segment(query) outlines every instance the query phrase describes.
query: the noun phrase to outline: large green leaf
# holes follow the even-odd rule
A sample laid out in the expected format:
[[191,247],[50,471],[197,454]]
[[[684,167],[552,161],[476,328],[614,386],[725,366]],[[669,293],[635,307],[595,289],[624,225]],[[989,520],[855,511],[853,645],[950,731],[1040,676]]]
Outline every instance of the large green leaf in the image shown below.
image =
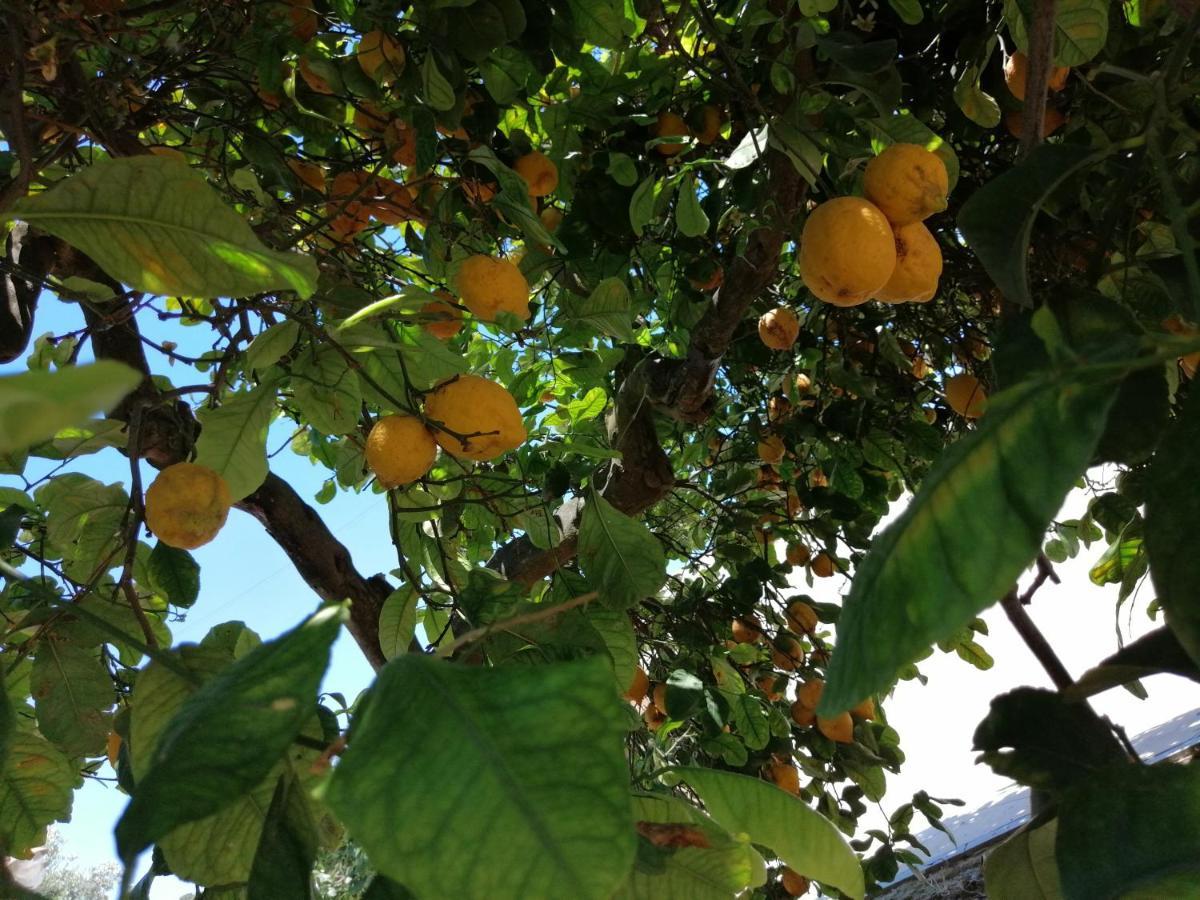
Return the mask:
[[633,798],[634,816],[639,824],[684,826],[706,846],[657,847],[641,838],[637,860],[627,879],[613,896],[613,900],[727,900],[742,893],[746,888],[760,886],[766,879],[765,863],[743,835],[734,837],[702,812],[689,804],[671,796],[635,794]]
[[1149,556],[1151,576],[1168,623],[1181,644],[1196,662],[1200,664],[1200,531],[1196,528],[1200,519],[1200,494],[1191,488],[1200,478],[1200,391],[1193,390],[1158,449],[1150,467],[1150,478],[1146,501],[1145,546]]
[[379,615],[379,643],[384,656],[388,659],[407,652],[414,635],[417,621],[417,605],[418,593],[410,586],[404,586],[392,592],[385,601]]
[[1082,699],[1137,679],[1160,673],[1169,673],[1200,682],[1200,669],[1181,645],[1176,635],[1169,627],[1163,626],[1128,644],[1087,671],[1062,693],[1070,699]]
[[190,553],[158,541],[148,557],[148,571],[150,586],[171,604],[183,608],[190,608],[198,598],[200,586],[200,568]]
[[329,785],[325,798],[383,875],[402,881],[423,899],[486,896],[495,900],[548,896],[606,899],[629,872],[635,845],[621,736],[623,718],[607,661],[598,658],[552,665],[481,668],[406,654],[391,661],[379,676],[368,703],[354,722],[348,748]]
[[196,445],[196,462],[212,469],[224,477],[234,500],[240,500],[254,491],[262,484],[268,473],[266,446],[268,429],[276,400],[276,385],[265,382],[250,391],[230,396],[219,407],[201,409],[197,415],[203,429]]
[[303,786],[289,772],[277,780],[274,795],[265,817],[247,888],[246,900],[274,900],[285,897],[302,899],[312,896],[310,880],[317,849],[317,827],[312,815],[311,806],[303,795]]
[[26,731],[17,731],[10,736],[7,756],[0,760],[0,855],[22,856],[31,848],[45,842],[45,826],[55,821],[66,821],[70,815],[74,789],[78,780],[75,770],[66,756],[38,734]]
[[580,322],[621,341],[633,341],[634,335],[630,325],[631,311],[631,297],[623,279],[613,277],[602,280],[587,298],[568,296],[564,299],[564,316],[571,321]]
[[65,367],[54,371],[34,371],[0,377],[0,453],[19,451],[53,437],[61,430],[81,424],[96,413],[107,413],[141,381],[141,375],[125,364],[107,359],[91,364]]
[[75,758],[101,755],[104,751],[112,720],[111,710],[116,700],[112,680],[100,660],[98,650],[47,638],[39,644],[31,676],[31,692],[37,712],[38,726],[41,733],[69,757]]
[[604,603],[610,606],[622,608],[630,607],[655,594],[666,578],[666,560],[662,546],[646,526],[622,513],[593,491],[583,512],[578,541],[579,555],[583,570],[593,588],[599,592]]
[[123,526],[128,509],[129,498],[121,484],[107,485],[78,473],[68,473],[52,479],[37,490],[35,495],[38,502],[47,512],[47,536],[54,549],[61,555],[66,573],[80,581],[89,581],[99,567],[106,570],[122,563],[116,550],[123,536]]
[[1175,765],[1166,763],[1153,766],[1129,765],[1105,771],[1068,792],[1060,806],[1056,852],[1064,896],[1069,900],[1100,900],[1121,897],[1155,900],[1159,898],[1196,898],[1200,890],[1200,764]]
[[901,667],[913,661],[931,644],[950,637],[1008,590],[1040,549],[1045,530],[1077,477],[1085,470],[1104,423],[1114,386],[1049,374],[1017,385],[993,398],[977,429],[943,452],[903,514],[873,541],[870,553],[858,567],[837,628],[837,640],[819,710],[823,716],[837,713],[888,687]]
[[273,641],[260,645],[200,687],[189,697],[158,736],[145,772],[138,777],[136,792],[115,830],[120,858],[130,862],[142,850],[180,825],[212,815],[261,783],[282,758],[306,721],[313,716],[319,685],[328,663],[329,651],[345,617],[344,607],[326,607],[300,626]]
[[701,205],[694,176],[689,175],[683,179],[679,187],[676,209],[676,221],[679,232],[688,237],[696,237],[706,233],[709,226],[709,220]]
[[294,401],[308,424],[326,435],[348,434],[356,429],[362,402],[362,391],[358,376],[350,367],[346,357],[332,347],[326,346],[301,353],[293,365],[291,382]]
[[1055,844],[1058,822],[1054,819],[1036,828],[1023,828],[993,849],[984,861],[984,875],[987,897],[991,900],[1062,900],[1059,872],[1055,854]]
[[625,4],[620,0],[568,0],[568,6],[577,26],[587,41],[599,47],[616,48],[624,44],[632,24],[625,19]]
[[738,773],[698,768],[683,768],[676,771],[701,799],[710,816],[725,829],[734,834],[746,833],[754,843],[769,847],[790,867],[810,878],[837,888],[849,897],[862,898],[865,894],[862,868],[856,855],[831,821],[792,795],[765,781]]
[[994,178],[968,198],[958,216],[959,229],[993,281],[1009,301],[1032,307],[1026,268],[1029,244],[1034,222],[1042,205],[1052,192],[1073,172],[1101,157],[1093,150],[1072,145],[1044,144],[1036,148],[1025,160]]
[[136,289],[162,295],[197,297],[240,297],[275,290],[293,290],[306,298],[316,289],[317,269],[314,259],[292,253],[277,252],[264,247],[245,220],[226,205],[199,173],[173,159],[147,155],[98,162],[46,192],[15,202],[4,217],[24,220],[69,242],[92,258],[111,277]]
[[[1053,63],[1059,66],[1078,66],[1094,58],[1106,44],[1108,32],[1109,4],[1106,0],[1057,0],[1055,8],[1055,21]],[[1028,52],[1028,24],[1021,10],[1020,0],[1005,0],[1005,17],[1014,41],[1020,50]]]
[[622,692],[631,684],[635,670],[639,663],[637,642],[632,623],[626,611],[591,605],[586,611],[586,617],[592,626],[602,639],[612,660],[614,674],[618,685]]

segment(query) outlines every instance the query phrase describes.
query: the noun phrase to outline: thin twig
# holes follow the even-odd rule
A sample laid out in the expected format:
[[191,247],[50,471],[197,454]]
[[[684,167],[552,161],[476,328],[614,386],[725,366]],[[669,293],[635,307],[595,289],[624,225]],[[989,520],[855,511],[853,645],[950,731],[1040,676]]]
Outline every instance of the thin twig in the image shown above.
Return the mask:
[[1042,666],[1058,690],[1065,690],[1075,682],[1046,639],[1026,612],[1015,587],[1001,599],[1001,606],[1019,635]]
[[578,596],[557,605],[542,608],[468,631],[440,650],[437,655],[443,658],[449,658],[464,646],[479,640],[497,631],[502,631],[550,618],[575,608],[583,606],[598,598],[599,594],[593,591]]

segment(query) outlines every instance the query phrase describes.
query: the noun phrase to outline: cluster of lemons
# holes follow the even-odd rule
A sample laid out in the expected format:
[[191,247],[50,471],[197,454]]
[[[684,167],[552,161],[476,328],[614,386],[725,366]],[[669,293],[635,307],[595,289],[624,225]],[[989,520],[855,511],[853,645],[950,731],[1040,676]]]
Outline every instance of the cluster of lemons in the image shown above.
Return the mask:
[[934,298],[942,269],[942,256],[937,242],[922,221],[947,207],[948,177],[944,162],[935,154],[916,144],[897,143],[891,145],[868,163],[864,175],[864,197],[838,197],[818,205],[807,217],[801,234],[799,268],[806,287],[819,299],[840,307],[856,306],[873,299],[891,303],[926,302]]

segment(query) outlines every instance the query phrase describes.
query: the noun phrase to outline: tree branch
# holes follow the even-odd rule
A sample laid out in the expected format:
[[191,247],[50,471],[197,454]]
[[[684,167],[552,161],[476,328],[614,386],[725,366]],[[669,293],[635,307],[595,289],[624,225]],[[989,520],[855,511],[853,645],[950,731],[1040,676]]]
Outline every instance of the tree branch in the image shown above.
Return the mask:
[[1054,41],[1056,0],[1035,0],[1034,17],[1029,28],[1029,41],[1028,64],[1023,114],[1024,127],[1021,139],[1020,155],[1024,157],[1043,141],[1045,134],[1045,114],[1047,102],[1047,90],[1052,64]]

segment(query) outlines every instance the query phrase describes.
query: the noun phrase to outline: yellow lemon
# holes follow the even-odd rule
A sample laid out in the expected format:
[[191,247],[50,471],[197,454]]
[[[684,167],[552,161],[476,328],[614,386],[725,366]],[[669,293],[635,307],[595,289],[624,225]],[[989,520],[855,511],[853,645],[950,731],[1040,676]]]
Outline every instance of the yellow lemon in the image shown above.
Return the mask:
[[364,34],[357,48],[357,58],[360,66],[367,76],[374,79],[380,76],[387,80],[394,79],[403,70],[405,63],[405,52],[403,46],[390,36],[379,30],[373,30]]
[[[688,126],[682,117],[673,112],[663,111],[658,114],[657,121],[653,129],[655,136],[660,138],[686,136],[690,133]],[[687,143],[662,143],[655,146],[655,150],[664,157],[672,157],[687,149]]]
[[162,469],[145,493],[145,522],[150,529],[164,544],[181,549],[194,549],[210,542],[220,530],[226,521],[232,501],[227,483],[221,475],[207,467],[187,462],[181,462]]
[[778,435],[769,435],[759,442],[757,446],[758,456],[763,462],[774,465],[782,461],[786,451],[784,443]]
[[853,739],[853,720],[849,712],[844,712],[832,718],[817,717],[817,726],[821,733],[831,740],[840,743],[851,743]]
[[[816,630],[819,622],[816,612],[809,604],[803,601],[797,600],[787,606],[785,613],[790,628],[794,631],[801,634],[810,634]],[[804,548],[806,557],[808,548],[802,545],[797,545]]]
[[[1025,100],[1028,66],[1028,56],[1024,53],[1019,51],[1006,58],[1003,69],[1005,83],[1011,93],[1019,100]],[[1049,75],[1047,87],[1050,91],[1057,92],[1061,91],[1065,88],[1070,71],[1070,67],[1052,67]]]
[[802,229],[799,265],[804,284],[819,299],[841,307],[860,305],[877,293],[887,282],[895,268],[896,254],[894,235],[885,215],[870,202],[858,197],[839,197],[821,204],[810,213]]
[[553,192],[558,184],[558,170],[556,164],[547,156],[543,153],[535,150],[518,158],[514,163],[513,168],[527,184],[530,197],[543,197]]
[[529,285],[519,268],[511,261],[479,254],[470,257],[463,261],[455,275],[455,286],[459,297],[471,312],[482,321],[489,322],[495,321],[497,314],[502,311],[511,313],[523,320],[529,319]]
[[968,372],[950,377],[945,384],[945,395],[947,403],[953,411],[966,418],[976,419],[983,414],[987,403],[987,395],[978,378]]
[[896,266],[889,280],[875,296],[878,300],[895,303],[902,302],[926,302],[933,299],[937,292],[938,283],[943,267],[942,255],[937,240],[922,222],[895,227]]
[[439,386],[426,397],[425,412],[430,421],[443,426],[434,431],[434,438],[447,452],[455,456],[476,460],[490,460],[520,446],[526,440],[526,432],[520,411],[513,397],[503,386],[478,376],[462,375]]
[[422,421],[412,415],[392,414],[380,418],[371,429],[366,442],[365,453],[366,462],[381,484],[389,488],[413,482],[426,474],[432,466],[436,456],[437,446],[432,436]]
[[866,198],[876,205],[893,225],[903,225],[924,220],[930,215],[946,208],[948,191],[948,174],[944,163],[936,154],[917,144],[897,143],[889,146],[867,164],[864,175],[864,191]]
[[440,291],[436,293],[440,299],[429,301],[422,306],[420,311],[425,317],[422,327],[430,334],[439,340],[445,341],[455,336],[463,327],[462,312],[453,302],[452,295],[445,291]]
[[758,331],[761,341],[769,348],[775,350],[787,350],[796,342],[800,328],[798,319],[793,312],[785,307],[779,307],[769,311],[761,316],[758,323]]

